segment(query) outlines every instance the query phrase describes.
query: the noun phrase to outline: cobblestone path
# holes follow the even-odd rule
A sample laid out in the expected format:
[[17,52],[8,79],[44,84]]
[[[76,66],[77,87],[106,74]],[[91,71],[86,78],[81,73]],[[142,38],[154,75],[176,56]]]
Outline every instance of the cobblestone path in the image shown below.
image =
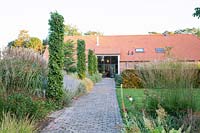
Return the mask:
[[53,122],[49,123],[49,125],[43,129],[42,133],[116,133],[120,132],[120,128],[122,124],[122,120],[121,118],[117,100],[116,97],[114,81],[115,80],[107,78],[109,79],[104,79],[99,83],[96,84],[92,92],[86,95],[81,97],[73,103],[71,107],[66,108],[51,117],[55,117],[55,120]]

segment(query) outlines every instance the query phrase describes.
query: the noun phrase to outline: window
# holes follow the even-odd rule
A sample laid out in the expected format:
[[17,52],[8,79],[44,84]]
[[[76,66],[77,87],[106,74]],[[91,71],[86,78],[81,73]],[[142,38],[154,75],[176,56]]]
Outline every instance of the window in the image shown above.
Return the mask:
[[165,49],[163,48],[155,48],[156,53],[164,53],[165,51]]
[[137,53],[144,53],[144,48],[136,48],[135,51]]

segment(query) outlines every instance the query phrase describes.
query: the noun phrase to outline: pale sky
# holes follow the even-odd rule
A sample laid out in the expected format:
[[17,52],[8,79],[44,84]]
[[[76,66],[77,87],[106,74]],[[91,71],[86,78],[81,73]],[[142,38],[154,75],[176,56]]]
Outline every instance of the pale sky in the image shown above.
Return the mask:
[[46,38],[48,35],[48,27],[49,29],[48,21],[51,11],[58,11],[65,19],[65,23],[76,25],[80,31],[85,32],[89,30],[99,31],[104,33],[104,35],[124,35],[147,34],[151,31],[164,32],[165,30],[172,31],[179,29],[196,27],[196,28],[200,27],[200,19],[195,18],[192,16],[195,7],[200,7],[200,0],[0,0],[0,45],[7,45],[7,43],[17,38],[20,30],[24,29],[29,31],[30,36],[39,37],[41,40]]

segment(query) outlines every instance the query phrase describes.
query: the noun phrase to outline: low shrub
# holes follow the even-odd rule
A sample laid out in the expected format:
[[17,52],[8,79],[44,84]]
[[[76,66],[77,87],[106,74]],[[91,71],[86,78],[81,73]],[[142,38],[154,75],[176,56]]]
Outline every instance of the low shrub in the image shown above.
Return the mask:
[[64,90],[72,92],[74,92],[78,89],[79,85],[81,82],[81,80],[79,79],[77,79],[79,78],[74,75],[73,76],[69,75],[64,75]]
[[[66,93],[64,97],[68,96],[70,100],[71,98],[72,100],[72,98],[83,94],[86,93],[86,87],[80,79],[78,79],[78,77],[74,74],[72,75],[65,75],[64,78],[65,82],[64,80],[64,86],[65,90],[64,88],[65,93]],[[69,99],[68,101],[70,101]]]
[[124,70],[121,75],[122,79],[123,88],[142,88],[143,86],[141,78],[139,77],[137,71],[132,69],[126,69],[128,70]]
[[69,106],[71,102],[74,95],[73,92],[68,91],[70,90],[65,90],[62,98],[61,97],[62,101],[62,105],[65,106]]
[[15,93],[17,94],[12,94],[9,96],[7,98],[6,110],[11,112],[11,113],[15,114],[17,118],[23,118],[29,115],[31,118],[35,113],[36,115],[37,107],[34,103],[32,99],[28,96],[23,95],[25,94]]
[[89,75],[87,76],[91,81],[92,79],[92,81],[94,84],[102,80],[102,74],[100,73],[94,73],[93,75]]
[[0,131],[0,133],[32,133],[36,132],[35,125],[33,121],[34,120],[30,120],[26,117],[23,119],[17,119],[15,115],[11,115],[8,111],[8,113],[3,113],[3,118],[1,122]]
[[[79,79],[78,74],[76,73],[71,73],[67,75],[71,77],[73,78],[78,79]],[[65,75],[66,75],[66,74],[65,73]]]
[[50,113],[53,111],[58,110],[56,109],[60,109],[64,106],[63,105],[59,105],[54,102],[55,101],[47,100],[40,99],[38,100],[33,101],[36,108],[34,114],[31,115],[33,115],[32,117],[36,120],[40,120],[44,118]]
[[[47,113],[46,114],[50,112],[60,108],[61,107],[57,106],[57,104],[52,100],[48,100],[50,99],[44,101],[42,100],[38,102],[43,104],[40,105],[45,105],[43,107],[44,109],[43,110],[46,110]],[[41,108],[40,108],[41,110],[43,109]],[[45,112],[46,111],[44,111],[44,112]],[[44,114],[44,116],[45,116],[45,115]]]
[[35,120],[39,120],[43,118],[50,112],[56,109],[60,108],[60,106],[56,105],[57,104],[52,101],[48,101],[45,99],[40,99],[36,98],[34,99],[29,96],[28,96],[24,94],[18,93],[14,93],[5,98],[1,98],[0,100],[0,104],[3,106],[0,106],[0,118],[2,118],[2,112],[9,112],[14,115],[15,115],[17,119],[22,119],[28,116],[30,118],[34,118]]
[[116,74],[115,77],[115,82],[117,87],[119,87],[122,83],[122,79],[121,75]]
[[190,133],[192,129],[191,126],[192,125],[182,125],[177,127],[177,128],[170,125],[168,125],[167,120],[169,116],[165,110],[160,105],[159,109],[155,110],[156,114],[156,118],[155,119],[151,119],[153,118],[147,116],[144,111],[140,116],[135,116],[129,117],[129,115],[126,115],[124,129],[123,127],[122,132],[127,133],[147,133],[182,133],[182,132],[186,133]]
[[62,98],[62,106],[69,106],[71,103],[73,98],[80,97],[78,96],[82,95],[86,93],[86,84],[85,86],[83,82],[80,82],[75,90],[67,89],[67,87],[64,91],[64,94]]
[[171,90],[169,89],[160,91],[159,93],[160,99],[160,105],[163,106],[168,113],[173,114],[175,110],[175,112],[187,112],[188,110],[188,109],[193,111],[197,111],[198,107],[198,101],[199,99],[197,98],[195,89],[189,88],[187,89],[179,89]]
[[86,90],[87,92],[91,92],[93,88],[94,84],[93,83],[90,79],[86,78],[82,80],[83,84],[86,86]]
[[155,90],[149,91],[147,89],[146,97],[145,102],[146,100],[146,109],[150,112],[151,112],[156,109],[157,109],[157,105],[161,105],[170,115],[177,116],[177,114],[184,113],[186,114],[188,110],[197,111],[198,109],[199,104],[197,101],[199,100],[196,94],[196,93],[195,89],[163,89],[159,90]]
[[82,83],[84,82],[81,82],[78,87],[78,88],[75,93],[75,96],[78,96],[86,93],[86,86]]

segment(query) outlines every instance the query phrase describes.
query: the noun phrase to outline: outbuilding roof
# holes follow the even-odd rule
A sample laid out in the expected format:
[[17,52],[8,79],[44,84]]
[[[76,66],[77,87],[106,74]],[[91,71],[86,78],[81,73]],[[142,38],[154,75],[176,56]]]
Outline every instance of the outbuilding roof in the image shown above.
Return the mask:
[[[113,54],[120,55],[120,61],[143,61],[162,60],[167,57],[166,56],[166,51],[165,52],[156,52],[157,47],[158,48],[163,49],[170,48],[172,49],[168,51],[172,57],[176,58],[180,60],[199,61],[200,59],[200,39],[197,37],[193,35],[189,34],[182,34],[164,35],[161,34],[157,35],[128,35],[106,36],[98,36],[100,37],[94,36],[65,36],[65,42],[69,39],[74,40],[75,42],[79,39],[81,39],[85,40],[87,50],[90,49],[94,50],[96,54],[105,55],[109,55]],[[141,52],[137,52],[136,48],[137,49],[142,49],[145,51]]]

